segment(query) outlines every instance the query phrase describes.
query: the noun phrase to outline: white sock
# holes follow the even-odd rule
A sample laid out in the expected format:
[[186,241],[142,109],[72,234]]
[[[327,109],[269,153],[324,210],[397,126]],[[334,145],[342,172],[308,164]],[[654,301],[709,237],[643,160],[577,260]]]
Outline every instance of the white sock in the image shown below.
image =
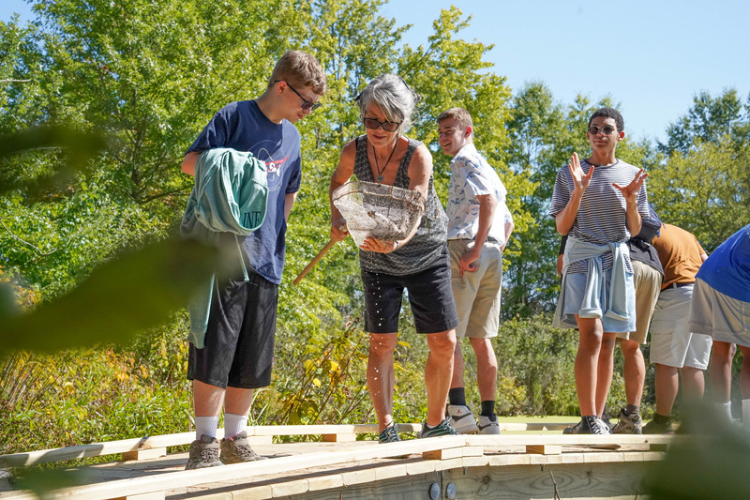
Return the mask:
[[217,434],[219,420],[219,416],[211,417],[200,417],[196,416],[195,419],[196,435],[196,439],[200,440],[202,435],[206,435],[215,438]]
[[224,415],[225,427],[224,425],[225,433],[225,438],[233,437],[247,429],[248,415],[240,415],[225,413]]
[[745,430],[750,430],[750,399],[743,399],[742,402],[743,423]]
[[733,418],[731,408],[731,401],[728,401],[724,403],[715,403],[717,411],[718,411],[719,415],[726,415],[726,422],[732,422]]

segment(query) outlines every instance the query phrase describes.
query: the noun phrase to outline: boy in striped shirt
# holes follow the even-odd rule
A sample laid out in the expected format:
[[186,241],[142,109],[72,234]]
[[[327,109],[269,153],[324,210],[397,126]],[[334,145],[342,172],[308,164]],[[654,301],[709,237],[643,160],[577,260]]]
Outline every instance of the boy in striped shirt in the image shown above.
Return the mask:
[[549,214],[555,219],[558,232],[568,236],[564,256],[561,292],[553,325],[560,328],[579,328],[579,347],[575,363],[576,386],[582,418],[579,433],[608,434],[611,429],[600,419],[612,380],[614,347],[617,334],[636,330],[635,301],[632,265],[626,243],[630,236],[640,233],[641,217],[648,217],[649,211],[645,180],[648,175],[638,168],[617,159],[615,153],[617,145],[625,137],[623,117],[613,108],[601,108],[590,117],[587,135],[592,151],[589,158],[582,160],[574,153],[569,164],[558,172]]

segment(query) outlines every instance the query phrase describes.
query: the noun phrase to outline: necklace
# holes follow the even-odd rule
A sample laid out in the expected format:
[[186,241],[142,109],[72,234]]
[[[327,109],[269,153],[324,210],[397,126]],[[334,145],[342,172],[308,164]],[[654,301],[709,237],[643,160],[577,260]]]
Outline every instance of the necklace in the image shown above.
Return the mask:
[[376,182],[381,183],[384,181],[384,177],[382,174],[386,168],[388,164],[392,158],[398,145],[398,139],[397,137],[394,147],[383,168],[380,169],[377,157],[374,146],[373,147],[373,155],[375,159],[376,165],[376,169],[378,174],[375,178]]

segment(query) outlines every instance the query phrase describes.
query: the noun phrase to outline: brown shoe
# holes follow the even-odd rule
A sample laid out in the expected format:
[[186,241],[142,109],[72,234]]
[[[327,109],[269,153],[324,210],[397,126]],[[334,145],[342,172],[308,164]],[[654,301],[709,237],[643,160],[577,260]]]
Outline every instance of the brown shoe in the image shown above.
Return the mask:
[[221,439],[221,447],[220,460],[225,464],[231,464],[256,461],[261,460],[265,460],[268,458],[258,455],[250,446],[247,437],[247,433],[244,431],[233,437]]
[[218,466],[223,465],[219,457],[220,453],[220,445],[216,438],[203,434],[200,440],[196,440],[192,442],[189,448],[189,458],[185,469],[187,470]]

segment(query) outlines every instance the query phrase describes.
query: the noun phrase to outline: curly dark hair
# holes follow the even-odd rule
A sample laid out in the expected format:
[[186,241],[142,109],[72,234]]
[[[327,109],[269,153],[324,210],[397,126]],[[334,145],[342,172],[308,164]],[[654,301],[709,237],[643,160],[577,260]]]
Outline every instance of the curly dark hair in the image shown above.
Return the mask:
[[618,110],[611,108],[606,107],[599,109],[592,114],[589,120],[588,126],[590,127],[592,122],[594,118],[599,117],[613,118],[615,121],[618,132],[624,131],[624,120],[621,114]]

